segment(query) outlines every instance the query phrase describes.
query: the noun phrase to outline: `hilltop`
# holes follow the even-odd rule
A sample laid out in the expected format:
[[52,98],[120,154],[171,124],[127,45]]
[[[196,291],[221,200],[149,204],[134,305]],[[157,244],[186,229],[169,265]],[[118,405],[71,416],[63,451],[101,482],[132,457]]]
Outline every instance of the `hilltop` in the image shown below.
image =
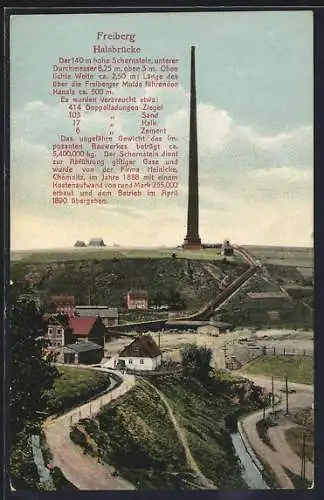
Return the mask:
[[206,269],[206,264],[213,262],[218,272],[220,279],[234,279],[246,269],[247,265],[235,259],[201,260],[186,258],[173,258],[170,254],[169,258],[103,258],[99,259],[95,258],[49,262],[31,262],[27,259],[12,262],[12,279],[18,281],[28,280],[36,291],[46,303],[50,295],[73,295],[77,304],[89,304],[89,296],[92,304],[106,304],[121,308],[125,306],[125,296],[128,290],[132,288],[147,290],[150,299],[154,300],[159,294],[166,296],[178,294],[185,309],[195,309],[203,304],[220,291],[220,285]]

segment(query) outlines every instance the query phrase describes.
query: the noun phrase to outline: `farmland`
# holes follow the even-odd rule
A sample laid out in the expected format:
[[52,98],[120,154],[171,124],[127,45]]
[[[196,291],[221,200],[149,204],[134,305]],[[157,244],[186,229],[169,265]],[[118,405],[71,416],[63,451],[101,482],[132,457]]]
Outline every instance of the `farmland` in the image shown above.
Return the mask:
[[256,246],[244,245],[243,247],[255,257],[261,260],[263,264],[283,265],[287,266],[312,268],[314,259],[314,250],[310,247],[291,247],[269,246]]
[[[92,259],[104,260],[117,259],[155,259],[168,258],[174,253],[177,258],[194,259],[213,261],[218,261],[223,259],[218,249],[185,250],[176,247],[172,248],[163,247],[157,248],[141,248],[109,247],[87,247],[85,248],[75,248],[32,250],[19,250],[11,252],[11,261],[23,261],[33,263],[64,261],[74,261]],[[229,257],[230,260],[235,258]]]
[[271,356],[269,357],[261,357],[252,361],[243,368],[247,374],[261,374],[269,377],[273,376],[278,379],[283,380],[286,376],[290,382],[309,384],[313,384],[313,359],[310,357],[284,356]]

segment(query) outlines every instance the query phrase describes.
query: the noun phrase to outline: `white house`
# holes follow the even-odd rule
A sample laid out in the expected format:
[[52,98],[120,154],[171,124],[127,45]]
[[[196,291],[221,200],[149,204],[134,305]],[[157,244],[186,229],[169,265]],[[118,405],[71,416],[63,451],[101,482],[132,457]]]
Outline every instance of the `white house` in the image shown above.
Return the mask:
[[161,365],[162,359],[162,354],[160,349],[156,343],[150,335],[140,335],[135,339],[120,352],[118,357],[112,358],[104,365],[108,367],[108,365],[112,368],[138,370],[154,370]]

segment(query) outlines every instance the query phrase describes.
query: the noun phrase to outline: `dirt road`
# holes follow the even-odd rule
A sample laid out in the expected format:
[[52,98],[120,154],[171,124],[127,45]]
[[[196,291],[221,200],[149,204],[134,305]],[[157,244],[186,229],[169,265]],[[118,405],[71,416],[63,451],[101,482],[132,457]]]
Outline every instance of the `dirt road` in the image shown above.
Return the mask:
[[[279,487],[283,489],[294,489],[294,485],[285,471],[283,467],[286,467],[295,473],[300,475],[301,465],[301,460],[291,449],[285,439],[284,434],[287,427],[284,425],[279,425],[271,429],[269,436],[272,441],[276,451],[274,451],[263,442],[259,436],[256,426],[257,422],[263,418],[263,412],[262,410],[244,417],[241,422],[243,430],[252,448],[260,460],[271,468],[275,474]],[[290,383],[289,388],[296,390],[296,393],[289,395],[289,410],[293,411],[300,408],[308,408],[312,406],[314,399],[314,387],[302,384]],[[254,381],[258,385],[262,386],[271,391],[271,379],[263,376],[259,376],[249,375],[249,379]],[[275,393],[282,396],[280,389],[284,387],[284,382],[280,381],[275,381],[274,388]],[[313,480],[314,474],[312,464],[307,464],[307,469],[306,476],[309,480]],[[285,409],[285,398],[282,398],[280,404],[276,406],[276,409]],[[241,375],[246,377],[246,374],[240,373]]]
[[131,375],[126,375],[120,386],[92,401],[72,410],[65,414],[55,419],[51,418],[46,420],[44,424],[44,429],[47,443],[53,455],[53,459],[54,465],[58,466],[62,471],[65,477],[80,490],[131,490],[136,489],[132,484],[120,477],[116,477],[112,475],[113,469],[106,465],[101,464],[93,457],[82,454],[82,450],[72,442],[69,435],[71,424],[75,424],[82,418],[87,418],[92,417],[100,411],[101,407],[120,396],[132,388],[135,383],[135,378]]

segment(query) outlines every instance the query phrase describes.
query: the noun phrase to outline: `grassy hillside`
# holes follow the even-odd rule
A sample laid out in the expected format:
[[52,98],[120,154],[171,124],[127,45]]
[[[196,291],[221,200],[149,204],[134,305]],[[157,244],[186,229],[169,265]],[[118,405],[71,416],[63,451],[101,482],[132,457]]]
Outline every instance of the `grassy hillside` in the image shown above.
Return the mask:
[[[282,293],[281,284],[286,282],[294,284],[302,283],[303,279],[296,269],[281,266],[281,275],[277,266],[275,276],[270,275],[270,279],[265,280],[259,275],[254,276],[218,310],[215,316],[218,319],[240,326],[253,326],[261,328],[276,328],[280,327],[293,328],[303,328],[308,329],[313,327],[313,311],[309,304],[313,302],[311,298],[308,304],[304,302],[308,299],[299,297],[297,298],[288,295],[278,298],[250,298],[248,294],[251,292],[278,292]],[[282,276],[281,283],[278,283],[278,276]],[[311,296],[311,290],[307,293]]]
[[[112,306],[121,307],[125,306],[125,297],[128,290],[132,288],[148,290],[150,300],[160,293],[169,295],[173,292],[179,292],[188,309],[198,307],[218,292],[218,285],[204,267],[205,261],[173,258],[162,258],[96,259],[47,263],[36,263],[32,264],[24,261],[12,262],[12,280],[19,281],[30,280],[36,292],[45,298],[51,295],[74,295],[77,304],[88,304],[90,299],[92,304],[108,304]],[[236,262],[231,263],[220,261],[217,265],[220,276],[236,277],[245,269],[246,265]]]
[[48,393],[50,398],[48,407],[50,413],[60,413],[76,406],[88,400],[92,397],[108,388],[110,384],[110,379],[109,375],[91,370],[68,367],[59,367],[60,377],[55,380],[53,388]]
[[[141,381],[137,381],[135,388],[112,404],[106,407],[100,412],[95,420],[84,420],[80,422],[89,434],[91,441],[97,444],[91,448],[104,460],[115,467],[118,473],[135,484],[137,489],[172,490],[199,489],[198,480],[188,468],[185,457],[184,451],[164,406],[155,390]],[[193,456],[204,475],[211,480],[221,489],[246,489],[247,487],[240,475],[240,468],[228,433],[225,429],[224,419],[226,415],[244,406],[248,407],[252,403],[245,399],[239,407],[237,397],[242,394],[242,382],[234,386],[232,380],[210,383],[208,389],[193,377],[171,375],[166,377],[155,376],[151,380],[166,396],[180,425],[184,430]],[[82,440],[75,429],[73,437],[79,444]]]
[[289,381],[298,383],[311,384],[313,383],[313,358],[307,357],[302,358],[295,356],[268,356],[255,359],[241,369],[248,373],[261,374],[268,376],[274,376],[275,378],[283,380],[287,376]]

